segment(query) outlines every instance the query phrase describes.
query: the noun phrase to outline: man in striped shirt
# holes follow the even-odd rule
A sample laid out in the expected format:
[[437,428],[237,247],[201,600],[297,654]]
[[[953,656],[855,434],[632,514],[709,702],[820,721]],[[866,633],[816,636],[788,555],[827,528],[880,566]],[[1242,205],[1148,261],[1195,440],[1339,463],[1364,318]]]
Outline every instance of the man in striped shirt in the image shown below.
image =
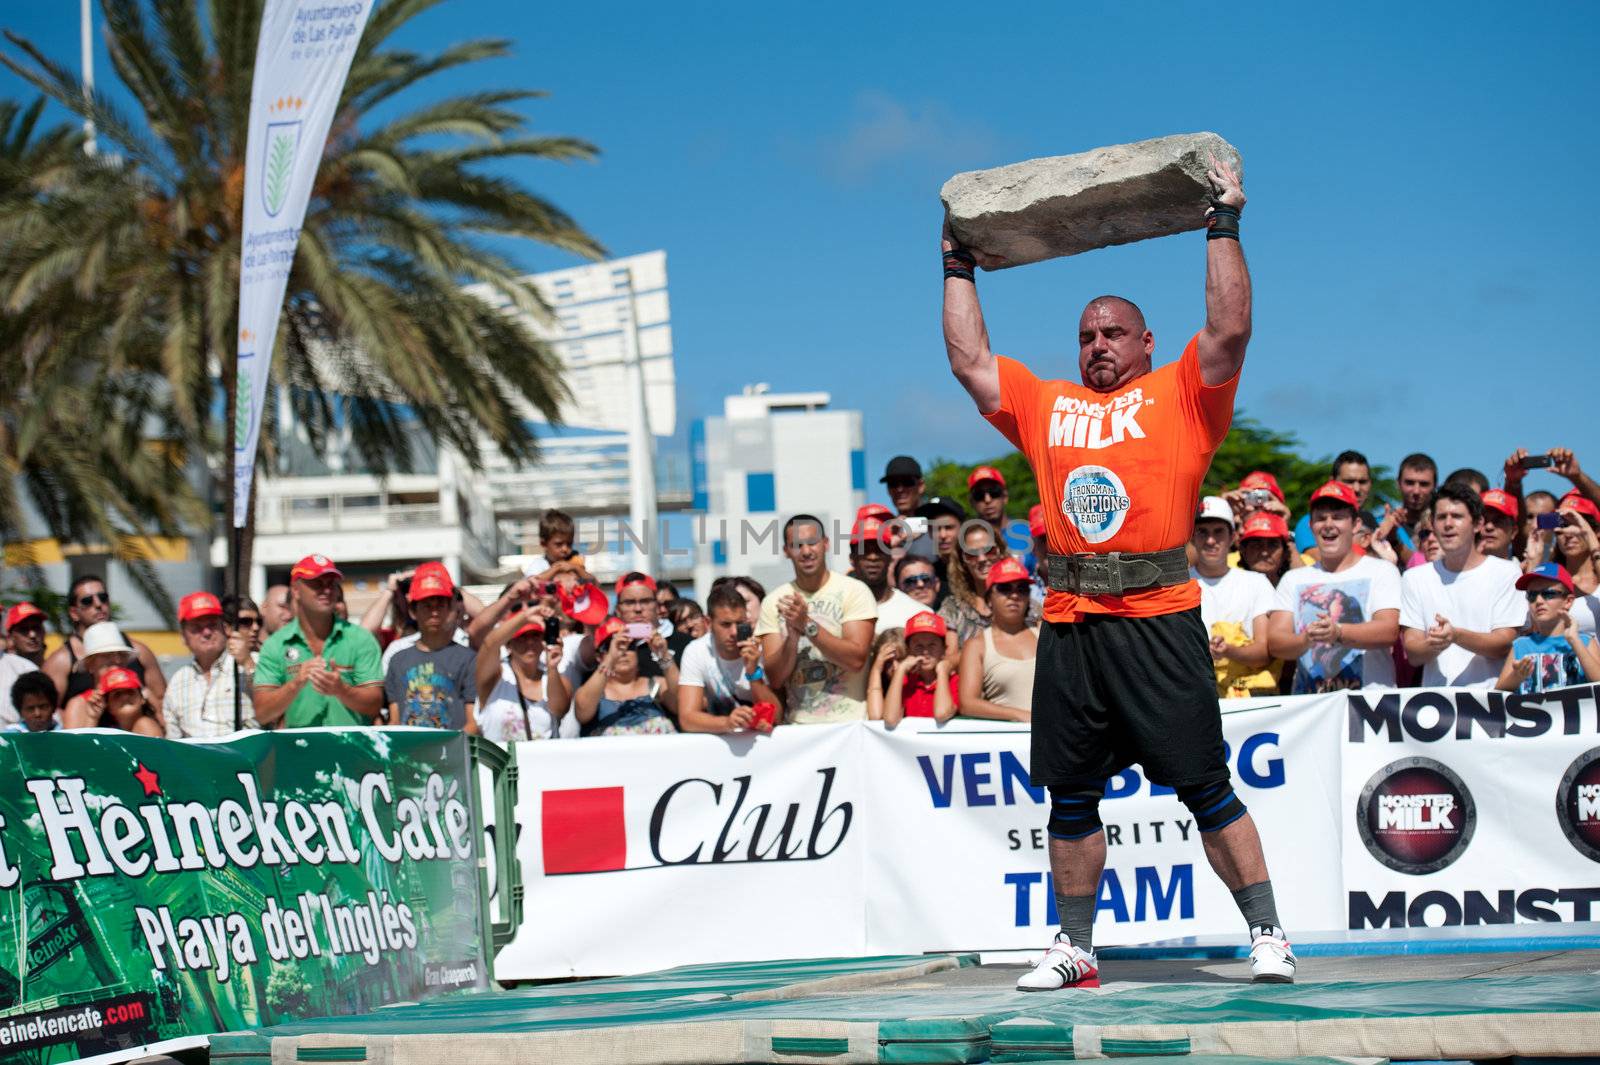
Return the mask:
[[251,700],[249,635],[241,631],[229,637],[224,625],[222,604],[209,592],[195,592],[181,599],[178,613],[182,638],[194,658],[177,669],[169,680],[164,711],[168,739],[222,736],[235,732],[235,654],[242,667],[239,679],[243,685],[240,707],[241,728],[258,729]]

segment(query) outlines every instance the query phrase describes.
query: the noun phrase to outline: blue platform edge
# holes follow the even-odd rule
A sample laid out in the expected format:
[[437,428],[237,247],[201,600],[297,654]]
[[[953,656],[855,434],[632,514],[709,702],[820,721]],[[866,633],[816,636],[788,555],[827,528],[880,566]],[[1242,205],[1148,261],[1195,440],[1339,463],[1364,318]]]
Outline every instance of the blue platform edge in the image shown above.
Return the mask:
[[[1333,957],[1375,955],[1532,952],[1556,950],[1600,950],[1600,922],[1551,922],[1510,925],[1488,925],[1442,928],[1373,929],[1309,933],[1303,938],[1290,934],[1291,946],[1298,957]],[[1249,944],[1234,936],[1197,936],[1138,945],[1101,947],[1096,956],[1110,960],[1221,960],[1247,957]]]

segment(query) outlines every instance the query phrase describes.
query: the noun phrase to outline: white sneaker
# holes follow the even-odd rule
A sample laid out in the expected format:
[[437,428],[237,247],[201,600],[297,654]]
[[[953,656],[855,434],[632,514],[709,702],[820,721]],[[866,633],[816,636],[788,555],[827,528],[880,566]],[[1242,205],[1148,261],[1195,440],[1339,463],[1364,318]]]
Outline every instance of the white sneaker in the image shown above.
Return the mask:
[[1280,929],[1268,926],[1261,929],[1251,942],[1250,959],[1253,981],[1259,983],[1293,983],[1295,978],[1296,960],[1289,943]]
[[1016,986],[1019,991],[1045,991],[1076,987],[1096,988],[1100,986],[1097,961],[1094,954],[1073,946],[1065,932],[1058,932],[1054,940],[1037,966],[1030,972],[1020,978]]

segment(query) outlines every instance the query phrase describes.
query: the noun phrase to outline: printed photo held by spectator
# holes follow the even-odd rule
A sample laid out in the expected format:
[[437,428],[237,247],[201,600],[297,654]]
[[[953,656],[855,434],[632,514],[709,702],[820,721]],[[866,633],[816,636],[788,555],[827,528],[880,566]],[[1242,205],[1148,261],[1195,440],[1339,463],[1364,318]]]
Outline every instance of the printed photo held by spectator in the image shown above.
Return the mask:
[[562,671],[565,650],[559,618],[543,603],[522,601],[514,612],[489,604],[485,610],[495,609],[496,624],[486,633],[475,657],[474,678],[478,707],[476,717],[481,736],[499,744],[574,737],[579,733],[575,715],[571,714],[572,692]]
[[[574,695],[574,711],[583,736],[670,735],[678,731],[667,711],[676,704],[679,670],[659,630],[645,636],[646,623],[609,617],[594,633],[599,662],[595,670]],[[640,669],[641,661],[649,659],[657,665],[657,675],[646,676]],[[650,603],[656,603],[651,586]],[[633,587],[644,588],[636,582]]]
[[428,562],[418,566],[405,596],[418,624],[417,642],[394,653],[384,668],[384,700],[387,706],[386,724],[393,726],[428,727],[478,733],[475,712],[477,701],[476,654],[456,638],[460,629],[457,589],[447,569],[441,562]]
[[1024,566],[1015,558],[1003,558],[991,566],[985,578],[991,624],[962,646],[958,675],[960,679],[957,703],[961,716],[1022,722],[1031,721],[1032,698],[1039,631],[1039,623],[1028,624],[1033,583]]
[[1484,514],[1480,495],[1463,481],[1440,486],[1430,506],[1433,533],[1443,553],[1438,561],[1406,570],[1402,582],[1401,623],[1406,656],[1412,665],[1421,667],[1423,686],[1491,688],[1497,681],[1505,658],[1528,613],[1525,599],[1514,587],[1522,569],[1510,560],[1486,557],[1478,547]]
[[228,634],[223,603],[214,594],[201,591],[182,597],[178,609],[180,634],[191,657],[174,671],[169,683],[163,709],[166,736],[170,739],[226,736],[236,731],[260,728],[254,713],[252,688],[254,664],[251,658],[252,636],[244,630]]
[[758,721],[754,708],[759,702],[781,707],[781,701],[767,681],[761,662],[761,641],[748,621],[744,602],[737,589],[725,585],[709,594],[710,627],[705,636],[696,639],[685,652],[678,692],[678,723],[683,732],[725,733],[752,729],[767,733],[781,718]]
[[882,722],[891,729],[906,717],[932,718],[940,724],[949,720],[959,711],[959,676],[945,656],[947,627],[943,619],[930,611],[923,611],[909,620],[904,631],[905,651],[894,663],[883,701]]
[[373,634],[335,613],[343,575],[328,557],[314,553],[300,560],[290,571],[295,618],[268,638],[262,647],[255,675],[256,718],[265,728],[281,724],[287,728],[374,724],[385,712],[380,650]]
[[1275,589],[1263,574],[1227,564],[1235,542],[1234,514],[1230,505],[1218,496],[1205,496],[1191,536],[1195,558],[1190,574],[1199,583],[1201,592],[1201,618],[1209,636],[1219,698],[1241,698],[1277,694],[1279,678],[1271,671],[1268,631]]
[[[69,588],[67,609],[72,631],[66,634],[63,645],[47,658],[41,668],[49,675],[66,701],[93,690],[97,678],[82,664],[88,653],[83,642],[89,626],[112,623],[113,605],[102,577],[85,574],[74,580]],[[154,653],[142,642],[129,638],[116,628],[117,641],[131,648],[124,665],[141,679],[150,702],[159,710],[165,693],[166,682]]]
[[785,720],[797,725],[866,719],[867,658],[876,625],[877,605],[871,592],[862,581],[828,570],[829,542],[822,521],[813,515],[795,515],[783,527],[784,553],[793,566],[794,578],[773,590],[764,600],[754,634],[763,640],[763,659],[769,683],[786,692]]
[[1292,695],[1367,687],[1393,687],[1396,680],[1391,650],[1397,636],[1401,601],[1401,579],[1394,566],[1370,555],[1360,556],[1353,550],[1357,513],[1354,491],[1340,482],[1330,481],[1316,490],[1310,498],[1310,511],[1319,554],[1317,564],[1288,571],[1277,585],[1269,627],[1269,651],[1276,658],[1298,661],[1291,686]]
[[1534,693],[1600,680],[1600,657],[1593,634],[1581,633],[1570,613],[1575,591],[1570,575],[1558,563],[1544,563],[1534,570],[1519,577],[1515,587],[1525,595],[1528,606],[1530,631],[1516,636],[1495,685],[1501,690]]
[[60,728],[57,712],[58,693],[53,683],[43,671],[36,669],[16,678],[7,694],[7,705],[14,720],[8,720],[0,730],[7,733],[56,731]]

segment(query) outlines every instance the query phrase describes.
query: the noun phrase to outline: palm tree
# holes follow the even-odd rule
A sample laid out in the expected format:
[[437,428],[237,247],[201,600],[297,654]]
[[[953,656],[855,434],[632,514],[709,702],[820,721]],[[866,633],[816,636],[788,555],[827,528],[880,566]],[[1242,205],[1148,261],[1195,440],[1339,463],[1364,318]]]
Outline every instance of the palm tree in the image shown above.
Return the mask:
[[[184,523],[202,520],[205,512],[183,477],[188,457],[181,440],[168,431],[147,375],[84,372],[96,361],[101,339],[65,305],[38,321],[10,300],[0,308],[0,537],[32,585],[41,585],[43,576],[27,544],[36,531],[25,518],[24,497],[57,540],[110,545],[150,600],[161,609],[171,608],[140,543],[149,534],[175,535]],[[35,249],[42,233],[59,231],[58,210],[104,186],[107,171],[84,158],[82,134],[69,124],[40,130],[39,121],[45,101],[41,98],[26,108],[0,99],[0,246],[26,255]],[[38,274],[20,273],[10,294],[27,296]],[[70,287],[54,296],[70,297]]]
[[[444,72],[510,54],[507,40],[473,40],[426,56],[389,45],[396,30],[441,0],[387,0],[374,9],[356,54],[319,169],[288,287],[263,435],[270,453],[277,390],[286,389],[296,418],[319,446],[337,427],[375,472],[409,469],[415,424],[477,465],[481,439],[517,463],[537,460],[538,446],[519,413],[519,402],[554,423],[566,398],[559,357],[511,311],[539,318],[550,313],[535,290],[490,242],[525,239],[596,259],[604,252],[567,214],[503,174],[507,162],[591,160],[597,149],[578,138],[534,135],[519,107],[542,94],[516,88],[455,95],[396,111],[396,98]],[[86,103],[78,77],[15,33],[0,61],[69,110],[94,121],[100,142],[118,158],[86,165],[82,186],[44,199],[33,213],[33,238],[8,250],[0,272],[0,302],[21,319],[24,345],[68,315],[99,341],[101,375],[158,374],[172,423],[210,455],[230,486],[232,450],[214,424],[220,400],[223,427],[233,425],[241,214],[250,93],[263,0],[194,0],[100,0],[113,70],[138,107],[127,117],[101,92]],[[468,283],[490,298],[463,291]]]

